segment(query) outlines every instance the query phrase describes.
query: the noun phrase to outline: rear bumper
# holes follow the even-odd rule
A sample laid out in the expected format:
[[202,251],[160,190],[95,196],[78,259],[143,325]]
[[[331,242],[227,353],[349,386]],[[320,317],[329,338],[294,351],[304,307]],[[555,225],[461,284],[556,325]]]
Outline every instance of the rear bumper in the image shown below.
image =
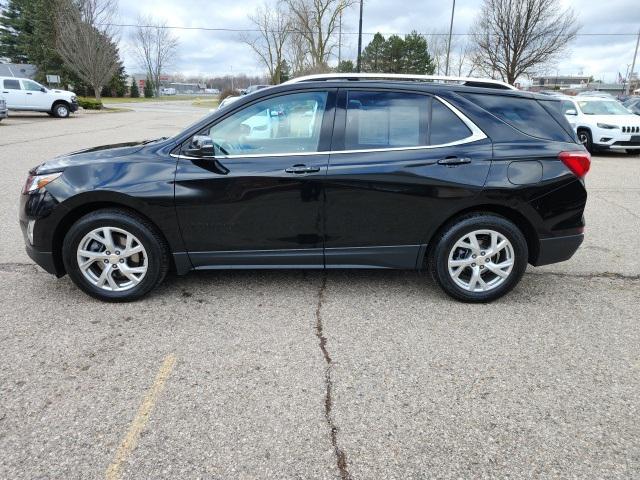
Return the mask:
[[8,110],[4,109],[6,110],[0,110],[0,119],[7,118],[8,116]]
[[581,245],[584,239],[584,234],[566,236],[542,239],[539,240],[537,258],[530,263],[535,266],[541,266],[565,261],[571,258]]

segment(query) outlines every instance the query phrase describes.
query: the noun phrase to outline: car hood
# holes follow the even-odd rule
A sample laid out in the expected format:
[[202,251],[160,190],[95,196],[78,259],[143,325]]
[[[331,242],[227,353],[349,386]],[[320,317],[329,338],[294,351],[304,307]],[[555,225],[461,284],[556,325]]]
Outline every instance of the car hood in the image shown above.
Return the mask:
[[51,93],[59,94],[67,96],[74,96],[77,95],[73,92],[65,90],[55,89],[49,89],[48,91]]
[[40,165],[33,170],[33,173],[42,174],[62,171],[68,167],[91,163],[92,164],[108,162],[116,158],[126,157],[139,151],[150,142],[148,141],[121,143],[93,147],[56,157]]
[[627,115],[587,115],[587,118],[591,119],[593,122],[597,122],[606,123],[618,126],[640,126],[640,117],[633,114]]

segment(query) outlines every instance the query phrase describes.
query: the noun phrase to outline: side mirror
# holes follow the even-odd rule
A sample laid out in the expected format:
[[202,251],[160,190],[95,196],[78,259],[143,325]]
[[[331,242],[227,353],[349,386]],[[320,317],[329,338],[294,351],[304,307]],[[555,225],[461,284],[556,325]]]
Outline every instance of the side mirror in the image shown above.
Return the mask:
[[574,109],[569,109],[565,111],[565,115],[570,115],[575,116],[577,115],[577,111]]
[[44,87],[41,87],[40,90],[42,93],[46,93],[47,91],[48,90]]
[[186,150],[187,155],[200,158],[207,157],[214,157],[215,153],[214,148],[214,144],[212,140],[209,136],[203,135],[195,135],[192,139],[189,145]]

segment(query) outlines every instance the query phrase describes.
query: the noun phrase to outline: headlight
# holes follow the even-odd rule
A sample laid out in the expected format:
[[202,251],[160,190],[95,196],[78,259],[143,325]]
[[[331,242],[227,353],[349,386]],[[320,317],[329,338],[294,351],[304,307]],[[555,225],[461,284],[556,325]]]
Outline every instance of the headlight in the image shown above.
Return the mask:
[[56,173],[47,174],[41,175],[29,175],[25,184],[22,191],[23,194],[28,194],[43,188],[47,185],[55,180],[62,175],[62,172],[58,172]]
[[620,128],[619,126],[602,123],[597,123],[597,127],[604,129],[616,129]]

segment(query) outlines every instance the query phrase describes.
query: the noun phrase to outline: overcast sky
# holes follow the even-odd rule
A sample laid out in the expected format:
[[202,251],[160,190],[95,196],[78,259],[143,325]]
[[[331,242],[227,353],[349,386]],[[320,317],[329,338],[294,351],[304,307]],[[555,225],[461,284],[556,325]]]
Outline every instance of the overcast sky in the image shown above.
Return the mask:
[[[558,74],[583,74],[607,81],[615,81],[619,71],[623,76],[632,60],[636,40],[634,35],[640,28],[640,0],[561,0],[563,5],[574,9],[582,26],[580,34],[632,34],[624,36],[600,36],[581,35],[571,45],[564,60],[557,65]],[[120,0],[119,16],[122,23],[134,23],[139,14],[151,15],[165,20],[170,26],[243,29],[252,27],[246,16],[260,3],[276,4],[274,0]],[[186,75],[221,75],[240,72],[258,74],[264,71],[250,50],[240,39],[240,33],[191,30],[172,30],[180,41],[179,54],[167,73],[181,72]],[[364,0],[363,32],[406,33],[415,30],[421,33],[447,31],[450,17],[451,0]],[[478,14],[481,0],[457,0],[453,33],[465,34]],[[128,72],[140,71],[128,46],[129,32],[124,27],[121,33],[121,47]],[[356,58],[357,35],[346,34],[343,38],[343,58]],[[358,9],[354,7],[346,12],[343,22],[343,32],[357,32]],[[363,46],[371,39],[371,35],[364,35]],[[640,70],[640,58],[636,64],[636,71]]]

